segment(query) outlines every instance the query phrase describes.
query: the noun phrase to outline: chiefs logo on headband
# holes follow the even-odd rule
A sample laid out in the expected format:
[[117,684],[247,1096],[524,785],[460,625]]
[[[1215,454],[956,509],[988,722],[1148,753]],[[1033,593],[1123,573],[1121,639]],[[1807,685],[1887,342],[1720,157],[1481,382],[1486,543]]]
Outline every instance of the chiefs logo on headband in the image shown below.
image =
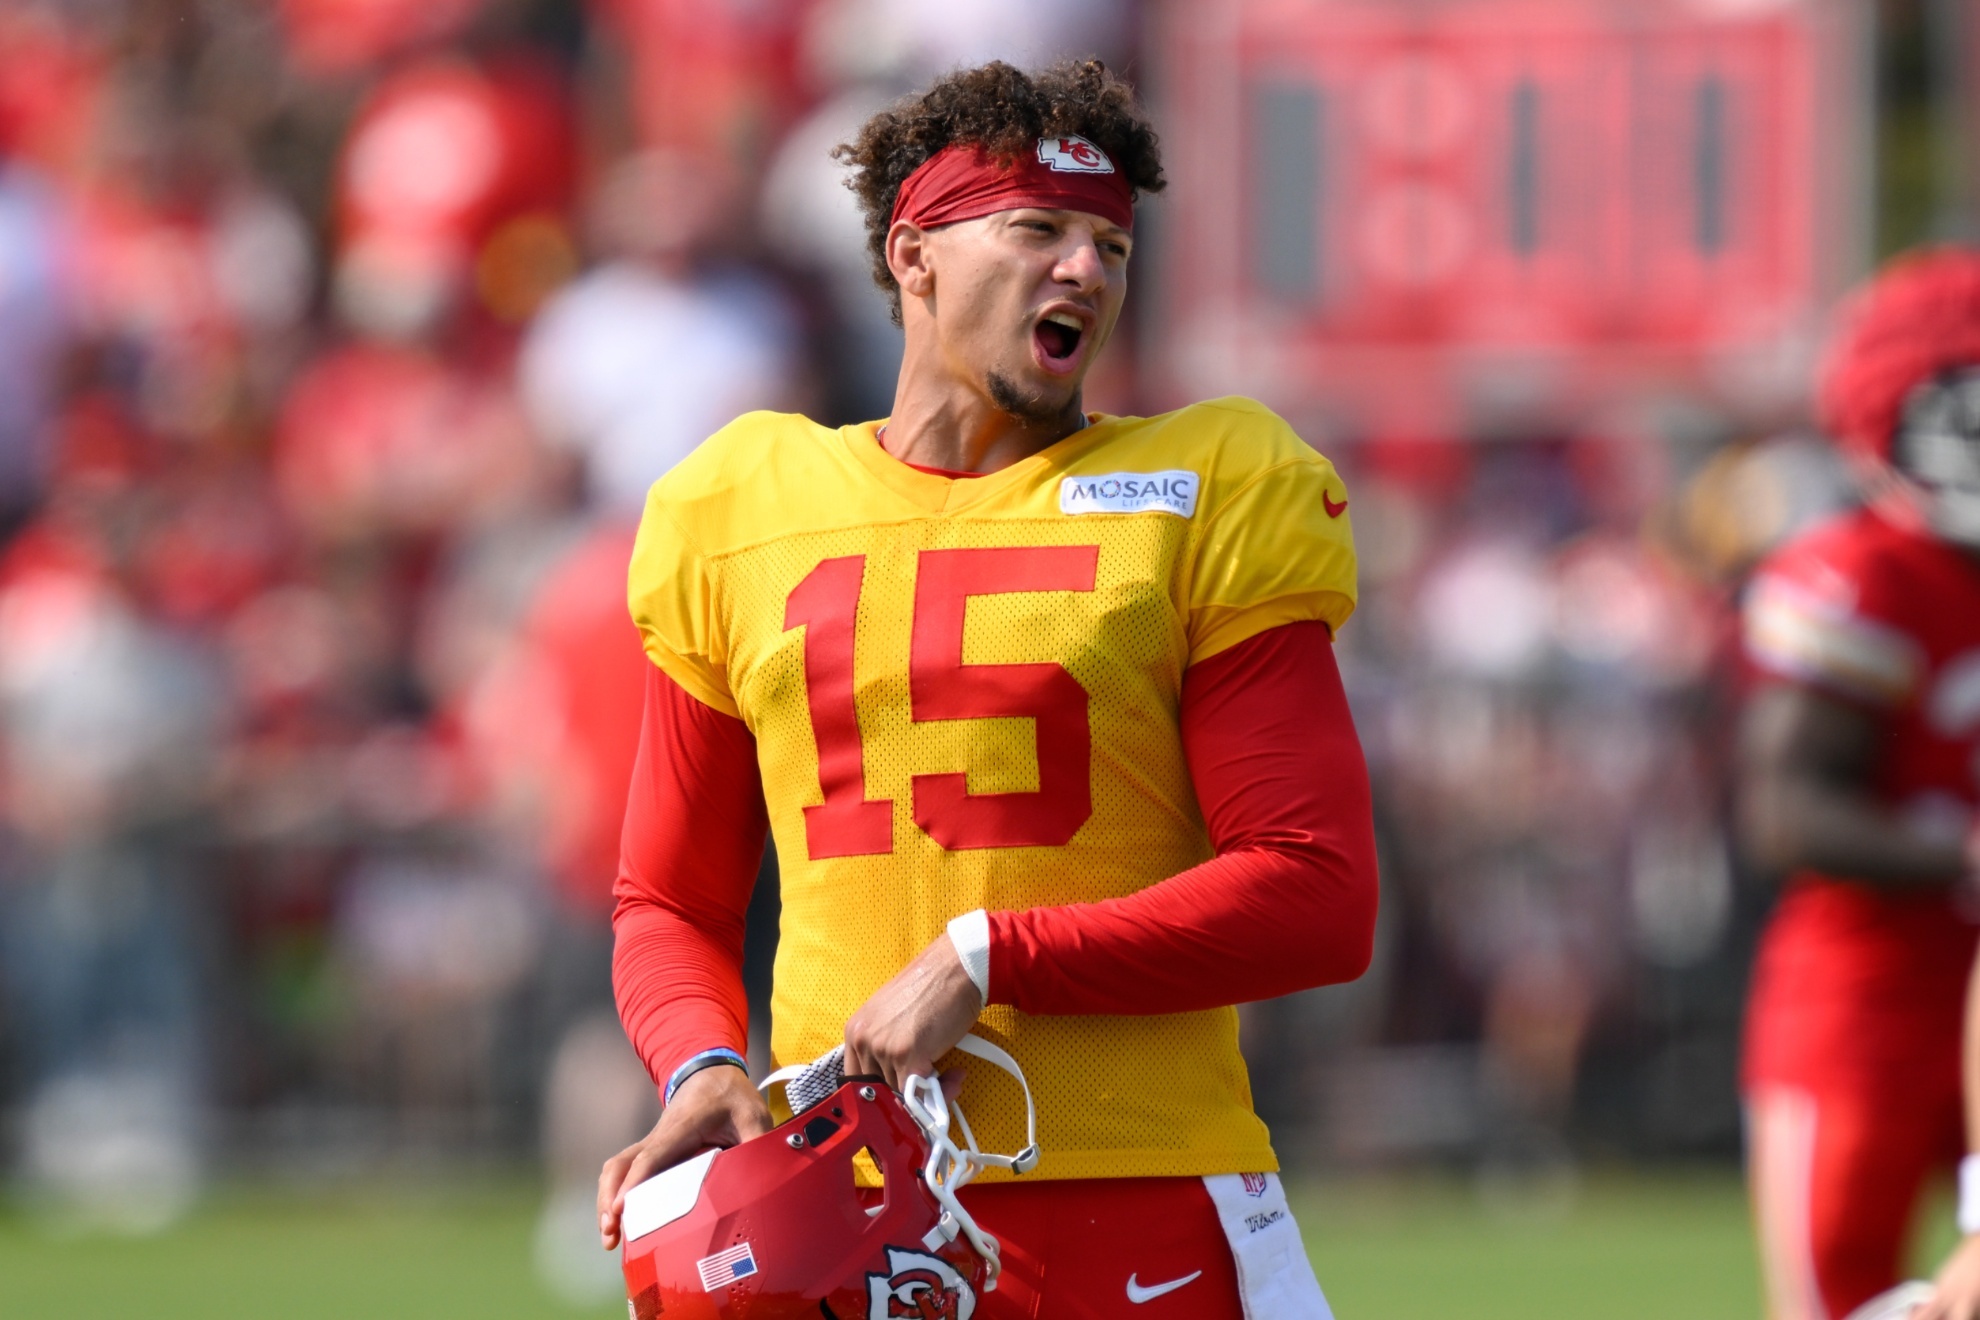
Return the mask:
[[955,223],[1006,210],[1028,207],[1079,211],[1097,215],[1122,228],[1133,227],[1132,188],[1125,175],[1101,148],[1082,137],[1067,135],[1039,139],[1033,152],[1000,159],[990,156],[979,143],[950,144],[921,165],[900,186],[890,222],[907,221],[925,229]]
[[1039,139],[1037,146],[1038,160],[1054,172],[1070,173],[1114,174],[1116,168],[1106,154],[1085,139],[1076,136]]

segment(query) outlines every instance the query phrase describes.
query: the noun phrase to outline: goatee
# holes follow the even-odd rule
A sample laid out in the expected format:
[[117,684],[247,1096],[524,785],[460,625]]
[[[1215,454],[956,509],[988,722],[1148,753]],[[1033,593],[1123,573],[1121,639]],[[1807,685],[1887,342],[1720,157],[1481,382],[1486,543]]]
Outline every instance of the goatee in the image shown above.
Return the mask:
[[1041,427],[1064,422],[1068,417],[1079,415],[1080,395],[1076,390],[1069,399],[1056,403],[1039,395],[1025,393],[1007,377],[993,370],[986,375],[986,391],[992,403],[1001,411],[1028,425]]

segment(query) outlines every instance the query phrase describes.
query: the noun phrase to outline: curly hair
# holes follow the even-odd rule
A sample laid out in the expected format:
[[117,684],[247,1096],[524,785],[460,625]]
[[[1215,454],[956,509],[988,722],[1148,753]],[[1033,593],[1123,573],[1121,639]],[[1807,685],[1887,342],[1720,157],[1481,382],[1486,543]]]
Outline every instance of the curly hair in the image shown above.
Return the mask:
[[1141,109],[1131,86],[1096,59],[1063,61],[1030,75],[1001,60],[949,74],[918,95],[910,95],[867,121],[853,142],[837,146],[832,156],[854,169],[846,184],[857,196],[865,216],[874,281],[888,297],[895,324],[901,323],[900,290],[886,263],[886,239],[899,189],[914,171],[944,148],[957,143],[977,144],[993,157],[1012,158],[1043,136],[1080,136],[1100,147],[1125,174],[1133,198],[1164,189],[1157,136]]

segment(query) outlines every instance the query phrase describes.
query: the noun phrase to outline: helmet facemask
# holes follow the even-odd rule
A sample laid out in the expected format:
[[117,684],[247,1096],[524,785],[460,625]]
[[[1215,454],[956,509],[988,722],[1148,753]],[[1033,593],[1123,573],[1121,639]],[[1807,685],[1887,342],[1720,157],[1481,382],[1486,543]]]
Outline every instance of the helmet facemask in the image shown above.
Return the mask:
[[1892,465],[1910,490],[1927,524],[1943,539],[1980,551],[1980,367],[1969,367],[1942,374],[1915,387],[1906,398],[1892,446]]

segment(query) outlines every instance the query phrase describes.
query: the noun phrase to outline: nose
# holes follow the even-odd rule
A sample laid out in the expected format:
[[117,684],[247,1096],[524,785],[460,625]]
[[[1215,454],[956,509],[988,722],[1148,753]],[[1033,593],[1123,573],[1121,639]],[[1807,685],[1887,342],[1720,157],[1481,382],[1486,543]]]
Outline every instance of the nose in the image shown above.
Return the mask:
[[1107,273],[1094,239],[1090,234],[1075,234],[1070,237],[1070,246],[1061,256],[1053,272],[1054,281],[1072,286],[1085,295],[1094,296],[1106,285]]

